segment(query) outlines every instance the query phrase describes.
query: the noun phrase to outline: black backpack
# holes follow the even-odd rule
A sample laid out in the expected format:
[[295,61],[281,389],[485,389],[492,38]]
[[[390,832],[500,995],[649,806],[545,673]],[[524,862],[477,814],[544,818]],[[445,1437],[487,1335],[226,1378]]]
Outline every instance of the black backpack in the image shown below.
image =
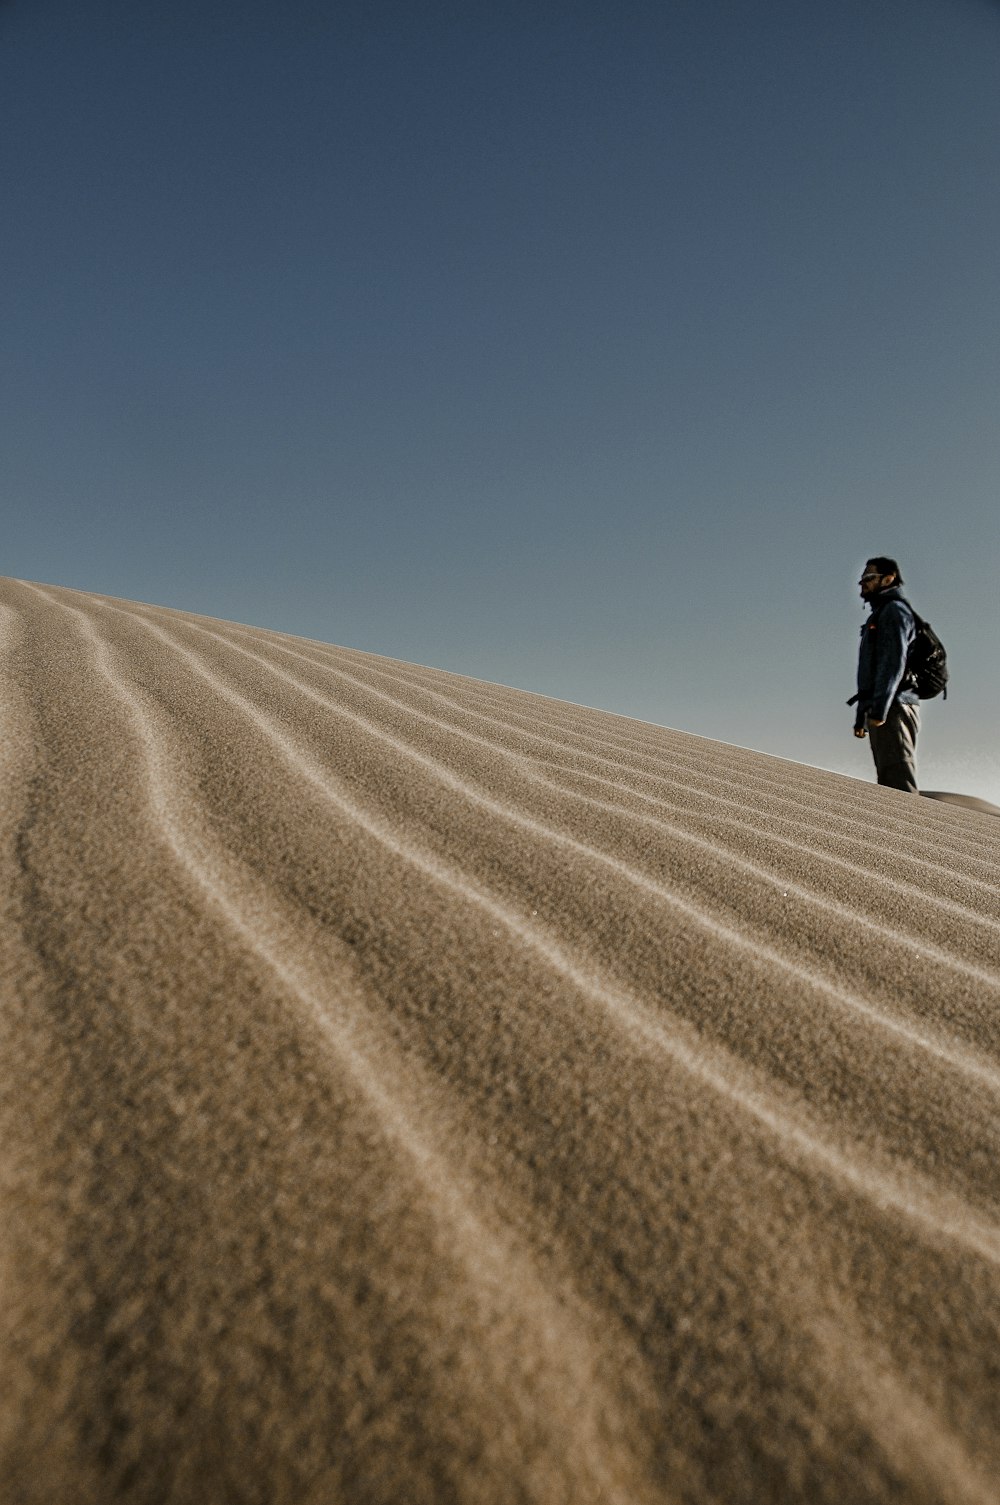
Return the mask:
[[916,613],[910,603],[906,602],[914,618],[916,633],[908,651],[904,682],[914,689],[921,700],[933,698],[940,694],[946,699],[949,673],[944,645],[928,623]]

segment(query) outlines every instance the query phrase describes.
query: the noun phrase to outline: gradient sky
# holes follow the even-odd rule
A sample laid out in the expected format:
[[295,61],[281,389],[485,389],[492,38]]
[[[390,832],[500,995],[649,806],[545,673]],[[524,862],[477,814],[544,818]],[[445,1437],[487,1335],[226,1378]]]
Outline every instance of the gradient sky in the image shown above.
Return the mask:
[[948,701],[926,707],[919,751],[921,784],[1000,799],[1000,710],[997,699],[1000,430],[1000,6],[990,0],[706,0],[409,3],[227,0],[8,0],[0,5],[0,245],[3,573],[241,620],[514,685],[872,779],[869,748],[851,736],[860,564],[873,552],[898,556],[914,603],[946,640],[954,678]]

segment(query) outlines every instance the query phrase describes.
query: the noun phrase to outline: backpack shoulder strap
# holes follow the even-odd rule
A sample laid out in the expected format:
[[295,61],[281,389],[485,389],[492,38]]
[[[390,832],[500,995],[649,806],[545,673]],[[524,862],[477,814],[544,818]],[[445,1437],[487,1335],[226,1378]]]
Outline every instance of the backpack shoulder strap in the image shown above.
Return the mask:
[[927,625],[924,620],[916,611],[912,604],[907,598],[900,596],[893,601],[883,603],[879,610],[880,611],[893,604],[899,604],[905,606],[910,613],[914,621],[915,628],[919,630]]

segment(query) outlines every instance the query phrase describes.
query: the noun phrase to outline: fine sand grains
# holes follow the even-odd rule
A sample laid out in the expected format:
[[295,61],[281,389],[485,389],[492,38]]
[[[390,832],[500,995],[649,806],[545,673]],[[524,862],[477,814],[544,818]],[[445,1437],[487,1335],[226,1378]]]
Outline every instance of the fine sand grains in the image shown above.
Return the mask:
[[105,1502],[624,1505],[658,1502],[1000,1502],[1000,825],[992,814],[909,796],[653,726],[384,658],[132,602],[6,580],[0,583],[2,983],[0,1121],[0,1502],[101,1505]]

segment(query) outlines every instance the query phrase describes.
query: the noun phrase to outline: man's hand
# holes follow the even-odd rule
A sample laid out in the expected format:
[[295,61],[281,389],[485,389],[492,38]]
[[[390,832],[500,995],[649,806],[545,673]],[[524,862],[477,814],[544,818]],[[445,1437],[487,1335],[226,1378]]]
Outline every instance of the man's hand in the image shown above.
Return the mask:
[[854,728],[854,737],[862,739],[866,737],[866,730],[863,726]]

